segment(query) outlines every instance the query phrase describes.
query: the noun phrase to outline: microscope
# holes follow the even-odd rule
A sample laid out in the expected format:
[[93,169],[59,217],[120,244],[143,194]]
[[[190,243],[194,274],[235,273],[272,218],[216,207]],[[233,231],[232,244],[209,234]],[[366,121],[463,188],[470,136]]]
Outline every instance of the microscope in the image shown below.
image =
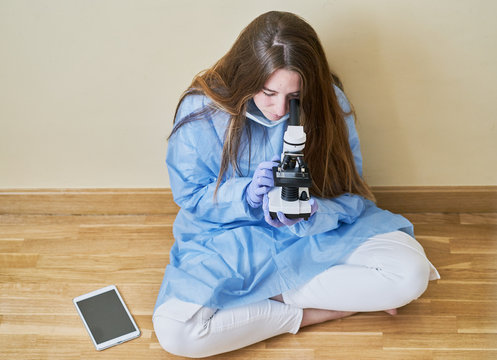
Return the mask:
[[311,210],[309,188],[312,184],[310,173],[304,160],[303,150],[305,146],[306,135],[300,123],[300,107],[298,98],[290,100],[290,111],[288,127],[284,135],[284,144],[280,164],[272,168],[275,187],[268,193],[269,203],[269,211],[272,219],[277,219],[277,212],[280,211],[289,219],[303,218],[307,221],[310,216]]

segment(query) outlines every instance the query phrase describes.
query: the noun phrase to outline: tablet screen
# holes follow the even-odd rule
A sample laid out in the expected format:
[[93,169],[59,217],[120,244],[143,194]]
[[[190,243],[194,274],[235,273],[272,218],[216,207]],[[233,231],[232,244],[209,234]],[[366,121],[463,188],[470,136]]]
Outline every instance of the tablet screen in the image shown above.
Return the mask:
[[76,302],[76,303],[88,326],[97,344],[99,344],[132,332],[136,330],[114,289],[101,294]]

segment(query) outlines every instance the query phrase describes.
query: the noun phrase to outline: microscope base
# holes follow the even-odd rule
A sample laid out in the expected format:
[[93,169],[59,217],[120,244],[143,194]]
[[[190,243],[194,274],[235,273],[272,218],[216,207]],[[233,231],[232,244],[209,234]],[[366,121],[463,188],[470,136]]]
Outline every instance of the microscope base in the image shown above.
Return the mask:
[[[282,199],[281,194],[282,187],[275,187],[268,193],[269,203],[269,212],[272,219],[277,219],[277,212],[281,211],[286,217],[290,219],[302,218],[307,221],[311,214],[311,208],[309,200],[303,200],[287,201]],[[299,189],[299,197],[302,192],[306,191],[308,195],[309,191],[308,188],[303,187]]]

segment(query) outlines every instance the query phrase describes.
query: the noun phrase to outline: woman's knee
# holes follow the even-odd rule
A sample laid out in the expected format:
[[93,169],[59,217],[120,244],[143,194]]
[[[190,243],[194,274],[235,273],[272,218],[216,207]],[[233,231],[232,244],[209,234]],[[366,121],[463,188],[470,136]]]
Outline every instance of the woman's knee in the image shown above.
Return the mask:
[[186,346],[185,345],[185,339],[181,340],[181,335],[183,332],[181,328],[182,323],[164,316],[154,316],[153,321],[154,328],[156,336],[162,348],[168,352],[177,355],[182,355],[183,351],[182,347]]
[[153,320],[154,329],[158,340],[162,348],[166,351],[174,355],[193,358],[199,358],[209,356],[208,350],[204,347],[205,342],[190,321],[182,322],[163,316],[156,316]]
[[188,326],[187,322],[183,322],[172,319],[165,316],[154,316],[153,322],[155,333],[161,347],[169,353],[180,356],[192,357],[190,353],[191,346],[189,346],[190,341],[190,337],[188,334]]
[[429,282],[430,272],[430,264],[426,257],[414,251],[412,255],[408,261],[404,261],[402,268],[399,274],[400,275],[399,288],[398,287],[400,301],[402,304],[401,306],[405,305],[420,297],[426,290]]
[[405,305],[418,298],[424,293],[427,288],[430,279],[431,265],[425,254],[421,245],[413,238],[407,234],[398,231],[390,233],[379,235],[372,244],[374,251],[379,262],[379,267],[395,282],[394,289],[398,303],[398,307]]

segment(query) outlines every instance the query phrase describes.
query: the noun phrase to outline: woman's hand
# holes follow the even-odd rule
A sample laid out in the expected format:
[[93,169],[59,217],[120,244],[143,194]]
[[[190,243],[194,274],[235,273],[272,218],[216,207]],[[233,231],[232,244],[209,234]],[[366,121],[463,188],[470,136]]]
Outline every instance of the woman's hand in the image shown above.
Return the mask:
[[270,189],[274,187],[274,184],[272,168],[279,165],[276,161],[280,158],[278,156],[274,156],[271,161],[261,162],[258,166],[254,173],[252,180],[249,185],[246,189],[246,199],[249,205],[254,208],[257,208],[261,206],[263,202],[263,197],[268,193]]
[[[291,226],[303,220],[303,218],[292,219],[288,219],[281,211],[277,212],[278,219],[272,219],[269,212],[269,199],[266,193],[263,198],[263,208],[265,221],[270,225],[277,228],[281,227],[285,225],[287,226]],[[308,201],[310,201],[311,208],[311,212],[310,217],[318,210],[318,205],[314,198],[312,198]]]

